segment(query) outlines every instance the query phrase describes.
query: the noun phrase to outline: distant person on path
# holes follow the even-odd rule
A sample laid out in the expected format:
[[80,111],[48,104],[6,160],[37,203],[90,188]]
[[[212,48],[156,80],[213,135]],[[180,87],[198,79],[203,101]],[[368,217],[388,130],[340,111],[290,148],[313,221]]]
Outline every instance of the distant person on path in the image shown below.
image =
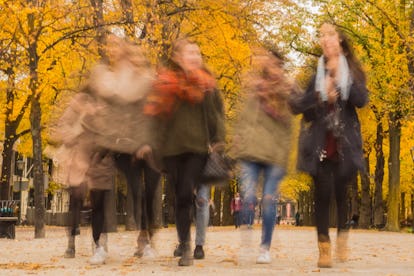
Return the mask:
[[239,193],[237,192],[231,202],[231,214],[234,216],[234,220],[235,228],[239,228],[241,226],[242,222],[242,215],[243,203]]
[[296,212],[295,217],[295,224],[296,226],[300,226],[300,213],[298,212]]
[[262,264],[271,263],[270,249],[276,216],[275,194],[279,184],[285,175],[290,148],[291,138],[291,120],[292,116],[287,101],[291,93],[293,86],[286,77],[283,67],[283,60],[280,54],[276,51],[260,48],[254,50],[252,61],[252,68],[245,81],[246,92],[244,106],[241,111],[234,129],[233,146],[230,154],[240,162],[241,193],[244,201],[243,205],[247,208],[256,204],[256,193],[260,174],[263,174],[263,182],[262,207],[263,213],[262,236],[259,253],[256,262]]
[[308,173],[312,176],[315,186],[314,194],[315,202],[315,214],[319,252],[320,254],[318,262],[318,267],[332,267],[331,246],[328,229],[329,225],[329,209],[332,190],[334,190],[337,206],[338,233],[337,238],[337,259],[342,262],[347,260],[347,242],[348,232],[346,228],[347,212],[346,192],[348,183],[356,176],[358,170],[364,170],[361,133],[356,108],[360,108],[366,105],[368,101],[368,94],[365,75],[353,52],[346,36],[333,25],[325,22],[319,29],[320,36],[319,40],[323,53],[319,60],[316,73],[311,80],[305,94],[291,101],[292,110],[296,113],[302,113],[304,120],[299,140],[299,146],[298,169]]

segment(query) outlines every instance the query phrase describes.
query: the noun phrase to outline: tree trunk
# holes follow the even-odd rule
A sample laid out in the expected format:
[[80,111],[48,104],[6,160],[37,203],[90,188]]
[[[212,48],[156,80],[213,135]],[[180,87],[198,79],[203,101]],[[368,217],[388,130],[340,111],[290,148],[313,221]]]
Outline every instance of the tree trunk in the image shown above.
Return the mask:
[[133,231],[137,229],[137,228],[134,216],[134,204],[132,192],[127,190],[126,197],[126,210],[125,225],[125,229],[128,231]]
[[383,193],[383,189],[384,167],[385,163],[383,148],[383,126],[380,117],[377,124],[376,139],[375,143],[376,159],[375,175],[374,178],[375,182],[374,201],[374,225],[379,226],[384,224],[384,212]]
[[12,169],[12,161],[13,147],[15,140],[9,138],[10,136],[5,135],[5,140],[3,144],[2,159],[2,164],[0,194],[0,199],[3,200],[9,200],[11,195],[10,188],[10,184],[12,177],[13,174]]
[[[371,207],[370,186],[370,181],[368,171],[364,171],[366,172],[360,172],[361,180],[361,199],[360,214],[359,223],[358,223],[360,228],[368,228],[371,224]],[[365,159],[366,167],[367,168],[369,169],[369,153]]]
[[[15,77],[14,72],[12,66],[6,70],[8,80],[7,78],[6,100],[6,104],[4,107],[5,111],[4,115],[5,119],[5,128],[4,139],[2,155],[2,163],[0,187],[0,199],[5,200],[10,199],[11,193],[10,186],[12,177],[14,173],[12,164],[13,158],[13,147],[15,142],[24,134],[29,133],[29,129],[24,130],[18,134],[17,130],[31,100],[29,96],[23,105],[20,110],[16,118],[13,121],[11,116],[17,112],[13,108],[15,107],[14,102],[16,92],[15,89]],[[9,63],[13,64],[13,60]]]
[[[45,190],[43,169],[42,162],[42,149],[41,126],[41,110],[40,103],[37,97],[33,97],[30,116],[32,134],[33,152],[33,176],[34,190],[35,212],[35,238],[45,238],[45,205],[44,196]],[[34,88],[36,82],[34,82]]]
[[399,222],[400,194],[400,148],[401,128],[400,119],[395,112],[391,112],[389,116],[389,138],[390,142],[389,155],[389,190],[387,206],[387,220],[386,229],[390,231],[400,231]]
[[[29,60],[30,80],[29,87],[32,95],[31,102],[30,118],[33,149],[33,176],[34,190],[35,212],[35,238],[45,238],[45,208],[44,193],[45,189],[44,184],[44,178],[42,162],[42,149],[41,126],[41,108],[39,100],[40,95],[38,89],[38,61],[39,57],[37,53],[37,46],[35,26],[36,19],[34,12],[27,15],[28,22],[29,36],[29,43],[28,48]],[[33,1],[34,6],[36,6],[36,1]]]
[[401,206],[400,210],[399,221],[400,221],[404,220],[405,222],[406,216],[406,204],[405,197],[406,193],[404,192],[402,192],[401,195]]
[[167,209],[168,224],[172,224],[175,223],[175,194],[174,189],[171,183],[170,183],[167,181],[169,180],[165,181],[165,187],[164,185],[167,205],[166,207]]
[[228,187],[224,188],[223,189],[224,194],[223,195],[223,200],[222,211],[223,209],[222,218],[222,224],[223,226],[232,225],[233,223],[233,216],[231,215],[230,204],[232,197],[232,191],[230,185]]
[[105,35],[103,9],[103,0],[90,0],[94,11],[93,14],[93,20],[96,32],[96,36],[95,39],[98,45],[98,53],[102,60],[107,60],[107,57],[105,49]]
[[152,207],[153,207],[154,223],[155,225],[153,226],[157,227],[157,228],[162,226],[162,201],[163,185],[164,179],[162,176],[160,179],[160,182],[154,195],[154,202]]
[[135,36],[135,26],[133,16],[133,8],[131,0],[120,0],[120,2],[122,10],[123,18],[125,22],[124,27],[125,32],[127,37],[132,38]]
[[216,210],[216,214],[214,215],[212,220],[214,226],[220,226],[221,224],[221,219],[222,203],[221,198],[222,200],[222,190],[217,187],[215,187],[214,190],[214,199],[213,199]]

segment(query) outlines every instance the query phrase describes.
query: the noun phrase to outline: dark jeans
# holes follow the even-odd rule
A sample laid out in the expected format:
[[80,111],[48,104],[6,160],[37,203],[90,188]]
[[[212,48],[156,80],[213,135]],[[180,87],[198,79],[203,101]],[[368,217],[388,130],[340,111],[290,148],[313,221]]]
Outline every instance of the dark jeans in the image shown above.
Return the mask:
[[[160,182],[160,174],[154,170],[143,160],[134,160],[131,154],[118,154],[116,157],[117,168],[125,175],[127,182],[127,192],[132,194],[134,210],[134,218],[138,228],[142,230],[148,230],[151,237],[153,233],[155,225],[154,202],[155,194]],[[141,202],[141,206],[139,206],[139,202]]]
[[91,221],[92,229],[93,239],[96,244],[98,244],[98,243],[101,233],[106,232],[105,227],[105,198],[108,196],[105,194],[110,193],[110,190],[102,190],[94,189],[89,191],[90,199],[92,210],[92,217]]
[[349,182],[355,175],[340,175],[338,163],[330,160],[323,161],[318,169],[317,175],[313,177],[315,187],[315,191],[314,195],[315,199],[315,211],[318,240],[323,242],[325,241],[329,241],[329,210],[332,192],[334,192],[337,206],[337,225],[338,231],[342,231],[346,230],[347,202],[346,200],[347,196],[347,186]]
[[164,158],[164,162],[167,174],[167,180],[173,186],[175,194],[175,202],[176,210],[175,208],[176,225],[179,241],[181,243],[190,242],[190,230],[192,215],[194,189],[197,187],[201,173],[205,165],[207,158],[207,154],[186,153],[178,155]]

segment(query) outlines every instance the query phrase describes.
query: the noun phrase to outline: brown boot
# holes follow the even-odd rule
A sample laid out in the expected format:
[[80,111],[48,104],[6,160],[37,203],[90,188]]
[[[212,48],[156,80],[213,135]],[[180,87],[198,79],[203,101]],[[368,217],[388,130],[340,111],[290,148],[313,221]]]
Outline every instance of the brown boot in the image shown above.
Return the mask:
[[185,242],[182,246],[183,249],[181,258],[179,260],[178,265],[181,266],[192,266],[193,264],[193,256],[189,242]]
[[329,241],[325,242],[318,242],[319,252],[319,259],[317,265],[321,268],[328,268],[332,267],[331,252],[331,245]]
[[137,242],[137,249],[135,253],[134,252],[134,256],[139,258],[143,257],[145,245],[149,244],[148,233],[146,230],[141,230],[138,237]]
[[348,232],[345,232],[341,231],[343,232],[338,232],[338,234],[336,244],[336,257],[339,263],[340,262],[346,262],[348,258],[348,249],[347,245],[348,239]]

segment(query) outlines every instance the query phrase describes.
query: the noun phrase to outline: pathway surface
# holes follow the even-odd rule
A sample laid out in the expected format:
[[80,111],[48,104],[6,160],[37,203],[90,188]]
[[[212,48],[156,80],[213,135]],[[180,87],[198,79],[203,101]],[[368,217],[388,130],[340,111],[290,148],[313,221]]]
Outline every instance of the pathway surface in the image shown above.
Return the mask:
[[[162,229],[158,232],[156,246],[159,256],[154,259],[140,259],[132,257],[135,249],[137,232],[120,230],[109,234],[109,248],[110,256],[105,265],[93,266],[88,263],[91,252],[91,229],[84,226],[76,241],[77,250],[75,259],[64,259],[63,254],[66,247],[66,228],[47,226],[45,239],[34,239],[34,229],[30,227],[16,227],[16,240],[0,239],[0,275],[175,275],[313,275],[414,275],[414,235],[406,233],[395,233],[370,230],[355,230],[351,232],[349,241],[351,251],[350,260],[343,264],[334,263],[334,267],[330,269],[317,269],[316,264],[318,251],[317,250],[315,228],[305,227],[281,226],[276,229],[271,249],[272,263],[268,265],[259,265],[255,263],[260,237],[260,226],[256,225],[253,229],[234,229],[234,227],[209,227],[207,236],[206,255],[205,260],[195,260],[193,267],[177,267],[177,258],[172,257],[177,238],[175,228],[171,227]],[[336,238],[335,230],[331,229],[331,237],[334,242]]]

